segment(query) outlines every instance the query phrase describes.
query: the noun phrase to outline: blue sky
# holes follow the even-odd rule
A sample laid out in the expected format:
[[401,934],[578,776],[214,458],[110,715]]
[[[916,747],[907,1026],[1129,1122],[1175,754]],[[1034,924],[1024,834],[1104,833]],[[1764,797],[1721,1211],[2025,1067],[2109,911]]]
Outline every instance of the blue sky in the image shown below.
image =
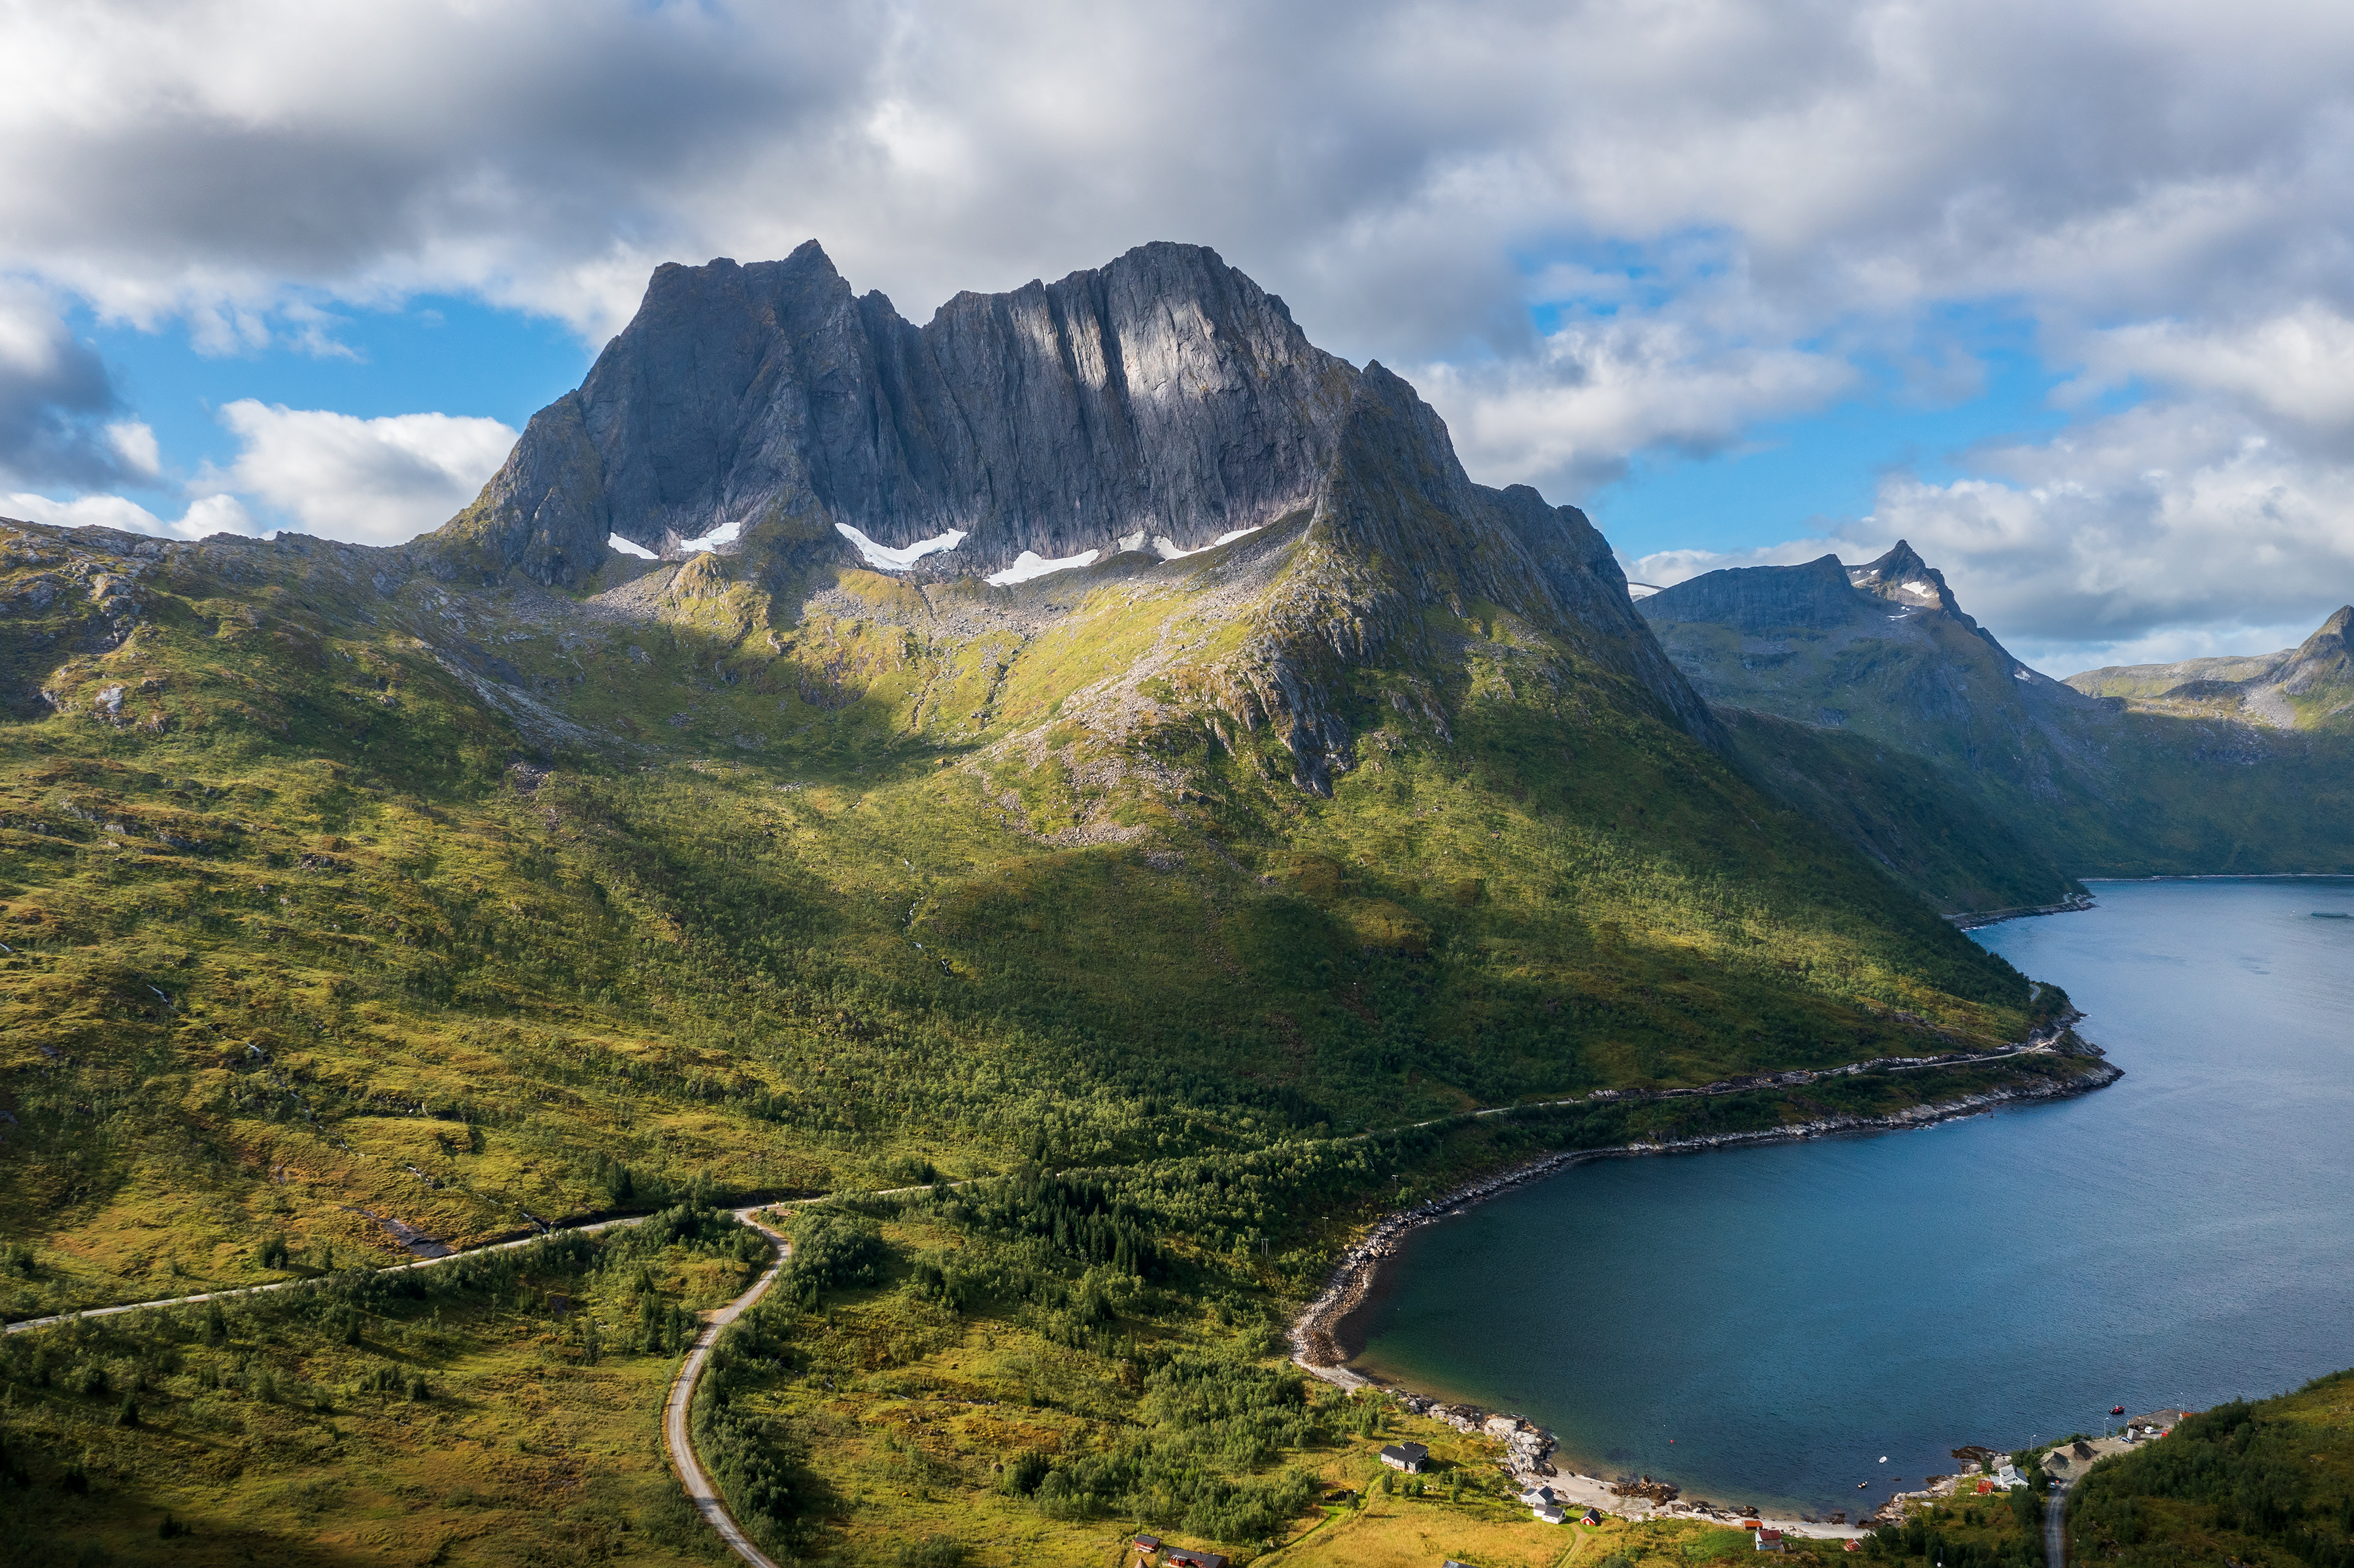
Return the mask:
[[[343,309],[317,324],[340,353],[281,342],[225,353],[201,353],[176,322],[146,331],[125,323],[100,323],[85,304],[67,316],[71,328],[101,355],[132,416],[149,425],[158,440],[166,475],[190,475],[207,463],[222,469],[236,461],[241,443],[218,418],[218,409],[241,398],[299,409],[328,409],[366,419],[429,411],[497,420],[519,431],[533,413],[578,384],[595,355],[564,322],[455,295],[425,293],[390,310]],[[175,511],[180,486],[161,475],[154,482],[113,487],[157,512]]]
[[1316,0],[1274,10],[1230,0],[869,5],[865,0],[501,0],[366,8],[88,4],[19,16],[0,64],[0,513],[181,534],[289,527],[382,544],[435,526],[472,497],[531,412],[576,382],[661,261],[778,258],[814,236],[857,288],[881,288],[915,320],[952,293],[1059,276],[1155,238],[1206,242],[1287,301],[1320,345],[1405,373],[1447,419],[1471,473],[1586,504],[1638,577],[1663,582],[1723,565],[1873,555],[1906,536],[2013,650],[2048,668],[2284,646],[2354,595],[2354,9],[2295,0],[2083,0],[2082,5],[1639,0]]

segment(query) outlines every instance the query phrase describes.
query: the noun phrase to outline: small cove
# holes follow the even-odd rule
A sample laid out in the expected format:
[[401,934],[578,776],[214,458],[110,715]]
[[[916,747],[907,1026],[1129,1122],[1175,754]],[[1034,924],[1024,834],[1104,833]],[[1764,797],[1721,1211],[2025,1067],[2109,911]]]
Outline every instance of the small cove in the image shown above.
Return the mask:
[[1893,1488],[1955,1468],[1950,1447],[2101,1429],[2113,1403],[2141,1410],[2275,1392],[2354,1361],[2354,922],[2311,916],[2354,913],[2354,879],[2200,879],[2094,885],[2094,910],[1985,927],[1971,934],[2031,974],[2066,986],[2126,1079],[2094,1095],[1902,1133],[1583,1166],[1415,1233],[1352,1329],[1365,1340],[1358,1368],[1416,1390],[1524,1414],[1558,1433],[1564,1467],[1677,1480],[1689,1497],[1813,1510],[1875,1506]]

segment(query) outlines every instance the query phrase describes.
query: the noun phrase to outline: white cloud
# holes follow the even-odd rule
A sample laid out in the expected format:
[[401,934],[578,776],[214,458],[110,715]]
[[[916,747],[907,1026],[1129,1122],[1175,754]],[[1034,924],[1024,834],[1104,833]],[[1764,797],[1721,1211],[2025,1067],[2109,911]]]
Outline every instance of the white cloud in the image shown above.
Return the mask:
[[117,495],[101,494],[59,501],[33,492],[0,495],[0,508],[7,515],[63,527],[100,526],[166,537],[198,539],[217,533],[250,534],[258,532],[242,504],[232,495],[207,496],[192,501],[178,520],[165,520],[135,503]]
[[142,421],[127,420],[106,425],[104,433],[109,445],[131,475],[151,478],[159,474],[161,464],[159,443],[152,429]]
[[102,484],[122,475],[122,453],[104,421],[119,408],[119,398],[97,354],[71,335],[49,291],[19,281],[0,278],[0,475],[23,481]]
[[2133,323],[2094,335],[2084,344],[2090,369],[2079,384],[2082,391],[2096,390],[2138,376],[2180,388],[2223,394],[2267,414],[2310,427],[2354,435],[2354,320],[2322,302],[2308,301],[2289,311],[2256,322],[2191,324],[2172,321]]
[[1841,358],[1797,349],[1728,344],[1675,321],[1581,322],[1545,337],[1535,355],[1460,367],[1441,363],[1420,368],[1412,379],[1449,418],[1451,433],[1470,471],[1493,483],[1532,482],[1577,495],[1622,473],[1631,453],[1660,446],[1700,456],[1734,445],[1755,421],[1812,411],[1851,386],[1857,375]]
[[398,544],[439,525],[466,505],[504,461],[517,433],[496,419],[419,413],[366,419],[325,410],[297,410],[245,398],[223,408],[220,419],[240,440],[242,450],[231,465],[203,476],[203,488],[248,495],[292,517],[302,533],[374,545]]
[[2098,313],[2205,314],[2217,300],[2341,291],[2354,26],[2343,10],[2284,0],[1923,7],[1896,0],[1791,6],[1756,0],[1311,4],[1280,9],[1197,0],[1179,16],[1145,0],[1002,0],[885,7],[822,0],[742,10],[590,0],[315,8],[270,0],[162,9],[123,1],[33,10],[15,18],[0,91],[0,265],[31,270],[133,321],[198,317],[223,345],[306,334],[302,309],[447,287],[556,313],[600,337],[627,316],[654,260],[779,255],[814,233],[854,276],[919,310],[960,287],[1002,287],[1097,261],[1147,238],[1206,239],[1288,294],[1321,336],[1352,351],[1425,359],[1495,333],[1517,339],[1525,260],[1596,248],[1647,266],[1642,250],[1698,232],[1726,236],[1769,292],[1815,318],[2014,292]]

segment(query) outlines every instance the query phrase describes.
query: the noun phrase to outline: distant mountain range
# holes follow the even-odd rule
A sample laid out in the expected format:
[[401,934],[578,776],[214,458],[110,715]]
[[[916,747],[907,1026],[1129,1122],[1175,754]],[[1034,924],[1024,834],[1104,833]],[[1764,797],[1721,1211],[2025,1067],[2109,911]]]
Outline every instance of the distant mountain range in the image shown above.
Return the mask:
[[2142,711],[2191,717],[2229,716],[2280,729],[2354,728],[2354,662],[2350,662],[2346,637],[2354,621],[2354,607],[2342,607],[2300,646],[2268,655],[2194,659],[2168,664],[2106,667],[2068,677],[2069,685],[2092,696],[2123,698]]
[[2053,901],[2089,875],[2354,870],[2354,830],[2345,764],[2354,758],[2354,681],[2344,640],[2354,609],[2341,609],[2299,649],[2264,657],[2101,670],[2057,682],[2020,662],[1963,610],[1942,574],[1902,542],[1877,561],[1850,568],[1829,555],[1801,566],[1722,569],[1671,587],[1638,603],[1675,663],[1726,720],[1754,775],[1821,818],[1948,908]]

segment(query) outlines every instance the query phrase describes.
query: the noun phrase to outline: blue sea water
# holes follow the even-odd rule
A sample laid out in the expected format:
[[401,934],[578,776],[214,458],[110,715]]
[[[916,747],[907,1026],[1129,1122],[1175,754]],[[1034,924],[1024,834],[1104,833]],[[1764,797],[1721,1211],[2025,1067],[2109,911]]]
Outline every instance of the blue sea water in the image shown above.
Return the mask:
[[1956,1467],[1949,1449],[2104,1431],[2113,1404],[2132,1413],[2277,1393],[2354,1362],[2354,920],[2314,918],[2315,911],[2354,915],[2354,879],[2203,880],[2095,884],[2092,911],[2005,923],[1972,934],[2031,975],[2065,986],[2125,1079],[2084,1097],[1905,1132],[1584,1166],[1413,1234],[1370,1318],[1360,1367],[1410,1388],[1522,1414],[1555,1430],[1564,1467],[1676,1480],[1689,1498],[1806,1510],[1852,1509]]

